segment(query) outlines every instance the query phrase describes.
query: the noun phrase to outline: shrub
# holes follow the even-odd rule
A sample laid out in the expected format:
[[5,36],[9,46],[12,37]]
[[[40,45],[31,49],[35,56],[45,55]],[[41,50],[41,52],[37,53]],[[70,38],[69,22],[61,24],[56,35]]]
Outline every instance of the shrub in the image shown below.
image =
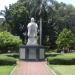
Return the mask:
[[19,46],[22,42],[20,38],[17,36],[12,35],[10,32],[4,31],[5,32],[0,32],[0,49],[4,51],[8,48],[11,47],[17,47],[15,48],[19,47]]

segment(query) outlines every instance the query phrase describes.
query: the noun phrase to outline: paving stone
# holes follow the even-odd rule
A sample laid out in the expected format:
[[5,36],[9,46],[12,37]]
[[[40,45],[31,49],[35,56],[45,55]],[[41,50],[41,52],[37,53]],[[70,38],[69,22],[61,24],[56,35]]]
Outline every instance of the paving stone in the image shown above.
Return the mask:
[[30,61],[20,61],[19,60],[18,65],[16,69],[13,74],[14,75],[53,75],[53,74],[48,68],[46,65],[46,62],[41,61],[43,62]]

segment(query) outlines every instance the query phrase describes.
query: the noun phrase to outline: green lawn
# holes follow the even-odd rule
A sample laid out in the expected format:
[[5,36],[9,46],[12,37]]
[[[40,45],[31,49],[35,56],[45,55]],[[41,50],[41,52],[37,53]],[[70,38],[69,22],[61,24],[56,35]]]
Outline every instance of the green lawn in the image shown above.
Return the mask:
[[0,66],[0,75],[10,75],[11,71],[13,70],[14,66]]
[[75,65],[49,65],[51,69],[52,68],[54,70],[57,75],[75,75]]

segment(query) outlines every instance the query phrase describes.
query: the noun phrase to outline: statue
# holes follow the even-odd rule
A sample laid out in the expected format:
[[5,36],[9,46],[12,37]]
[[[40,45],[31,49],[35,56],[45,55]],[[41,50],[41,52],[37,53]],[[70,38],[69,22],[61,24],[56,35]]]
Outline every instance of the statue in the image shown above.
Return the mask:
[[31,22],[30,23],[29,22],[27,26],[28,32],[28,40],[27,45],[38,45],[37,42],[37,32],[38,26],[36,22],[35,24],[34,18],[31,18]]
[[[30,23],[29,22],[27,26],[28,32],[28,37],[27,44],[25,45],[20,46],[20,59],[33,60],[44,60],[45,49],[44,48],[42,45],[38,45],[37,40],[37,31],[38,33],[37,29],[38,31],[38,26],[36,22],[35,24],[34,18],[31,18],[31,22]],[[40,22],[40,25],[41,25],[42,22]],[[40,27],[41,27],[42,26],[40,26]],[[41,29],[40,30],[41,32]]]

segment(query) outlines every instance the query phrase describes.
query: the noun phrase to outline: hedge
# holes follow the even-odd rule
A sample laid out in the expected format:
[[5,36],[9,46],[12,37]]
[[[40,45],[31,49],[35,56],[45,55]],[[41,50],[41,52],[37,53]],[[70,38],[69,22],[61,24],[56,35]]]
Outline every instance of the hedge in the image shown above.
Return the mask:
[[65,65],[71,65],[75,64],[75,54],[70,53],[68,54],[62,54],[51,57],[48,57],[47,60],[49,64],[59,64],[62,65],[60,64]]
[[8,55],[5,55],[1,54],[0,57],[0,65],[11,65],[16,64],[17,59]]

